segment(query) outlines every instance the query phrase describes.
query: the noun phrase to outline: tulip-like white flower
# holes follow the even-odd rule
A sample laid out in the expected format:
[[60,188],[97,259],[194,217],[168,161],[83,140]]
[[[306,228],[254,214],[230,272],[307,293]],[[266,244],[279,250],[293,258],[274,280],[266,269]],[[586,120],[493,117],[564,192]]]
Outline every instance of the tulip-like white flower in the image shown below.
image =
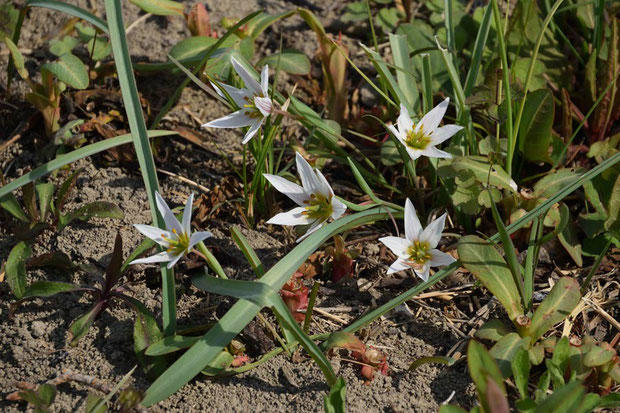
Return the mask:
[[426,114],[418,124],[414,124],[405,106],[401,104],[400,108],[401,112],[397,120],[398,129],[392,125],[388,126],[389,129],[394,135],[405,147],[410,157],[414,160],[422,156],[441,158],[452,158],[452,155],[435,147],[454,135],[463,128],[457,125],[446,125],[439,128],[439,125],[444,116],[449,104],[449,98],[446,99]]
[[280,176],[268,174],[263,174],[266,179],[280,192],[286,195],[299,206],[287,212],[280,213],[271,218],[267,223],[278,225],[311,225],[306,233],[296,241],[300,241],[318,229],[330,218],[337,219],[345,212],[346,206],[335,197],[332,189],[326,179],[320,171],[312,168],[300,154],[296,152],[296,163],[302,186],[295,184]]
[[456,260],[449,255],[437,249],[436,248],[440,240],[445,223],[446,213],[432,222],[423,230],[411,201],[407,198],[405,206],[405,238],[390,236],[378,239],[389,248],[398,258],[390,267],[387,274],[389,274],[408,269],[413,269],[417,275],[425,281],[428,281],[430,267],[443,266],[450,264]]
[[261,83],[259,84],[247,70],[233,57],[231,61],[234,68],[245,84],[245,88],[239,89],[229,85],[221,84],[213,85],[217,93],[222,97],[226,97],[222,89],[229,95],[240,109],[234,113],[212,121],[202,125],[202,127],[223,128],[233,128],[250,126],[244,137],[242,143],[245,144],[256,134],[266,118],[272,113],[273,107],[272,101],[269,96],[268,83],[268,65],[264,66],[261,73]]
[[197,243],[213,235],[209,232],[199,232],[191,233],[191,218],[193,199],[193,192],[189,197],[186,202],[181,224],[177,219],[164,200],[158,192],[156,192],[156,204],[165,222],[166,230],[147,225],[134,224],[135,228],[144,235],[167,249],[150,257],[134,260],[129,264],[168,262],[167,268],[172,268],[182,256],[190,252]]

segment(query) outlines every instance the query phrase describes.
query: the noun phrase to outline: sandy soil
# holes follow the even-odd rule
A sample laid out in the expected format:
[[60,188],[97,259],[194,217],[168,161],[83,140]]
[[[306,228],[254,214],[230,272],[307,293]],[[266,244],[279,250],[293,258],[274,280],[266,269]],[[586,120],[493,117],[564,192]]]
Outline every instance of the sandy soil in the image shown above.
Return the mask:
[[[68,347],[67,329],[71,321],[89,308],[89,301],[74,293],[43,300],[34,300],[20,307],[13,318],[8,318],[8,305],[13,298],[6,283],[0,283],[0,411],[25,411],[25,403],[8,402],[3,397],[15,390],[14,381],[43,382],[53,378],[66,369],[92,376],[113,385],[136,364],[133,348],[133,313],[125,307],[115,307],[103,315],[76,348]],[[356,366],[334,356],[332,363],[346,379],[349,412],[377,412],[434,411],[455,390],[455,401],[465,406],[472,402],[471,387],[465,364],[460,362],[450,368],[424,366],[413,372],[408,371],[409,364],[418,357],[447,353],[460,339],[441,317],[443,303],[427,301],[420,307],[418,302],[410,303],[415,319],[391,315],[373,324],[370,342],[389,355],[389,376],[377,375],[370,385],[365,385]],[[214,380],[198,377],[151,411],[298,411],[303,412],[322,411],[323,397],[328,390],[319,369],[310,361],[296,362],[280,356],[242,375]],[[35,248],[35,254],[61,249],[76,263],[91,263],[103,268],[108,262],[116,231],[122,232],[126,254],[142,240],[130,224],[150,222],[148,204],[141,179],[134,168],[125,168],[98,156],[75,164],[84,168],[69,209],[90,201],[103,200],[117,203],[126,215],[124,220],[95,220],[71,225],[59,235],[41,237]],[[162,127],[183,126],[191,128],[204,139],[203,150],[177,137],[164,138],[165,157],[159,168],[187,177],[208,188],[212,188],[231,172],[218,155],[214,142],[231,155],[240,147],[240,133],[231,130],[205,131],[198,128],[196,118],[205,121],[221,115],[226,111],[196,88],[189,87]],[[162,61],[172,45],[189,35],[180,19],[150,17],[131,33],[130,46],[132,55],[140,60]],[[406,279],[392,287],[378,288],[371,292],[358,293],[355,282],[330,287],[332,294],[322,296],[318,306],[348,306],[356,308],[352,313],[338,314],[348,321],[371,306],[385,302],[413,282]],[[65,18],[57,13],[34,8],[25,24],[20,46],[34,49],[28,60],[28,67],[33,71],[48,56],[44,41]],[[229,239],[229,226],[240,222],[225,217],[209,223],[208,227],[216,236],[208,243],[223,263],[228,274],[236,278],[247,278],[252,271]],[[290,19],[267,31],[259,44],[258,55],[275,51],[283,34],[286,47],[298,47],[312,58],[316,43],[303,40],[314,35],[298,20]],[[41,136],[31,131],[0,155],[0,162],[10,180],[43,161],[36,145]],[[201,324],[213,319],[207,295],[191,286],[181,267],[179,273],[179,324]],[[213,23],[224,17],[242,17],[260,7],[271,13],[278,13],[306,3],[302,1],[252,1],[207,1]],[[292,247],[290,234],[280,230],[268,233],[260,224],[256,231],[244,230],[265,265],[271,265]],[[132,290],[155,314],[159,314],[160,293],[156,270],[131,270],[128,277]],[[139,87],[155,112],[182,78],[169,75],[139,77]],[[20,111],[2,109],[2,140],[6,140],[19,123],[33,114],[35,110],[21,99],[27,87],[19,81],[12,102]],[[85,396],[94,390],[79,384],[62,384],[52,411],[82,411]],[[192,189],[173,178],[161,174],[162,191],[172,204],[180,205]],[[83,274],[48,272],[30,272],[31,280],[42,279],[92,284],[95,280]],[[317,13],[331,31],[339,29],[334,16],[342,6],[327,6],[330,2],[315,1]],[[0,257],[5,259],[15,241],[4,222],[0,228]],[[379,244],[373,240],[363,245],[362,260],[378,260]],[[358,277],[378,281],[385,277],[382,269],[368,267]],[[127,4],[123,15],[127,24],[142,15],[138,8]],[[150,384],[138,369],[130,383],[141,390]],[[335,328],[320,319],[312,328],[316,330]],[[96,2],[99,14],[103,16],[102,2]],[[71,1],[84,6],[87,1]]]

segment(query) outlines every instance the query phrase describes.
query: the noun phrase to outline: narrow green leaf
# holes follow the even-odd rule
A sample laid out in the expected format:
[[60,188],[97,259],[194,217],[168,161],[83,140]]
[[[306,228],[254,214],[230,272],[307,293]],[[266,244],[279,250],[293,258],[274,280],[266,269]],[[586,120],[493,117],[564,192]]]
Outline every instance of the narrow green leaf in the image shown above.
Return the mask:
[[25,5],[27,7],[41,7],[58,11],[73,16],[91,23],[105,33],[108,33],[108,28],[106,22],[93,14],[77,6],[56,0],[28,0]]
[[83,169],[84,168],[79,168],[69,175],[65,180],[59,189],[56,195],[55,201],[53,205],[53,211],[55,214],[60,213],[68,199],[69,196],[77,181],[77,178]]
[[32,255],[32,251],[29,245],[24,241],[19,241],[11,250],[7,259],[6,264],[5,271],[8,284],[11,290],[17,299],[23,299],[27,289],[26,268],[26,260]]
[[55,188],[53,184],[49,183],[40,183],[35,186],[35,188],[39,201],[40,220],[45,221],[49,212],[51,207],[52,199]]
[[579,301],[581,297],[579,290],[579,285],[575,279],[568,277],[563,277],[556,283],[547,296],[536,310],[532,318],[528,334],[534,343],[536,341],[556,324],[568,317]]
[[146,349],[145,354],[149,356],[158,356],[167,354],[181,350],[190,347],[200,339],[200,337],[182,336],[168,336],[152,344]]
[[459,406],[453,405],[441,405],[439,409],[439,413],[467,413],[467,411]]
[[458,252],[462,265],[484,284],[487,289],[498,299],[507,312],[510,319],[514,322],[518,316],[523,315],[523,309],[519,295],[518,288],[510,271],[507,264],[493,245],[477,236],[469,235],[460,239],[458,245]]
[[[202,58],[202,54],[217,42],[217,38],[202,36],[192,36],[182,40],[173,46],[169,54],[176,59],[180,61],[198,57]],[[220,45],[223,47],[231,46],[234,42],[234,38],[230,38],[233,40]]]
[[12,61],[15,68],[20,76],[25,80],[29,78],[29,74],[25,66],[24,60],[23,56],[16,45],[11,40],[9,37],[5,37],[4,40],[10,52]]
[[457,360],[451,357],[441,356],[430,356],[428,357],[424,357],[417,359],[410,365],[409,370],[415,370],[420,366],[424,364],[433,363],[438,363],[443,364],[449,366],[453,365]]
[[145,237],[142,241],[132,252],[124,262],[119,272],[124,273],[128,269],[131,262],[139,257],[149,250],[157,245],[154,241],[149,238]]
[[485,49],[488,36],[491,27],[492,5],[487,4],[484,13],[482,21],[479,28],[474,46],[471,61],[465,82],[464,89],[464,94],[467,98],[469,96],[475,84],[480,70],[480,66],[482,59],[483,53]]
[[33,298],[49,297],[56,294],[70,292],[79,291],[82,289],[80,286],[73,284],[61,282],[47,281],[35,281],[27,287],[22,299]]
[[547,198],[555,194],[567,185],[571,184],[579,178],[579,174],[569,169],[560,169],[554,173],[546,176],[538,181],[534,186],[534,190],[532,194],[533,198]]
[[258,278],[262,277],[265,272],[263,265],[256,253],[249,243],[247,239],[242,233],[238,226],[233,226],[231,233],[233,240],[237,245],[244,255],[252,267],[254,271]]
[[501,394],[505,394],[502,374],[499,369],[493,358],[485,348],[481,344],[474,340],[470,340],[467,352],[467,360],[470,374],[476,386],[480,403],[483,407],[484,411],[490,411],[488,400],[488,379],[492,380],[499,388]]
[[56,76],[58,80],[76,89],[86,89],[89,83],[89,79],[87,69],[80,59],[71,53],[67,53],[59,57],[59,61],[44,64],[42,67]]
[[70,346],[76,346],[79,341],[88,331],[94,322],[95,318],[103,311],[105,304],[103,301],[97,303],[85,314],[77,319],[73,321],[69,328],[69,332],[71,333],[71,337]]
[[614,184],[611,195],[608,205],[608,217],[604,225],[606,230],[611,231],[620,229],[620,175],[618,175]]
[[209,376],[215,376],[222,373],[224,371],[231,365],[235,358],[226,350],[222,350],[218,355],[209,362],[202,371],[202,374]]
[[170,0],[128,0],[133,4],[139,7],[146,12],[151,14],[164,16],[173,15],[183,16],[184,6],[182,2],[178,2]]
[[57,391],[55,387],[49,384],[45,383],[40,385],[37,391],[38,395],[46,406],[50,406],[53,402],[56,396]]
[[405,35],[397,35],[389,32],[389,40],[396,69],[396,77],[398,85],[404,94],[410,107],[415,111],[411,115],[419,112],[420,108],[420,97],[416,79],[413,75],[413,67],[410,56],[409,44]]
[[88,393],[85,404],[85,413],[105,413],[107,410],[107,406],[103,402],[101,398]]
[[[53,160],[42,165],[1,187],[0,188],[0,199],[15,190],[73,162],[78,160],[115,147],[132,142],[132,138],[131,134],[126,134],[85,146],[66,154],[60,155]],[[177,132],[169,131],[149,131],[149,138],[178,134]]]

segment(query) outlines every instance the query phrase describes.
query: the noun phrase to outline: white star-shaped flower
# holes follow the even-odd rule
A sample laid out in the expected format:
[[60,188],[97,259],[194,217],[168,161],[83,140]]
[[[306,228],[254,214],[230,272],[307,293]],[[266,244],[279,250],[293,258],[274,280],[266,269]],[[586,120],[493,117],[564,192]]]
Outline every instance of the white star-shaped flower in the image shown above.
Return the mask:
[[153,226],[138,224],[134,224],[135,228],[144,235],[167,249],[150,257],[134,260],[129,264],[134,264],[164,262],[168,262],[167,268],[172,268],[182,256],[190,252],[197,243],[213,235],[209,232],[199,232],[191,233],[191,218],[193,199],[193,193],[188,197],[183,214],[182,223],[179,222],[164,200],[158,192],[155,193],[156,201],[158,209],[164,219],[166,230],[161,229]]
[[423,230],[411,201],[407,198],[405,206],[405,238],[390,236],[378,239],[391,250],[398,258],[390,267],[387,274],[393,273],[408,269],[413,269],[417,275],[425,281],[428,281],[430,267],[444,266],[450,264],[456,260],[453,257],[437,249],[436,248],[441,238],[445,223],[446,213],[432,222]]
[[302,186],[295,184],[280,176],[268,174],[263,174],[266,179],[280,192],[286,195],[299,206],[287,212],[280,213],[271,218],[267,223],[278,225],[311,225],[306,233],[296,241],[300,241],[319,228],[329,219],[337,219],[345,212],[346,206],[335,197],[332,188],[319,170],[313,169],[300,154],[296,152],[296,163]]
[[408,153],[413,160],[423,156],[438,158],[452,158],[452,155],[435,147],[450,138],[464,127],[456,125],[446,125],[439,128],[439,125],[444,116],[449,104],[449,98],[446,99],[426,114],[418,124],[414,124],[405,106],[401,104],[400,108],[401,112],[397,120],[397,129],[393,124],[387,127],[394,135],[405,147]]
[[229,85],[218,83],[217,85],[213,84],[214,88],[219,95],[226,98],[222,90],[225,90],[230,97],[240,109],[234,113],[212,121],[202,125],[202,127],[221,128],[226,128],[249,127],[241,143],[245,144],[256,134],[267,117],[272,113],[273,107],[272,101],[269,96],[268,83],[268,65],[264,66],[261,73],[261,83],[259,84],[249,72],[233,57],[231,61],[234,68],[245,84],[245,88],[239,89]]

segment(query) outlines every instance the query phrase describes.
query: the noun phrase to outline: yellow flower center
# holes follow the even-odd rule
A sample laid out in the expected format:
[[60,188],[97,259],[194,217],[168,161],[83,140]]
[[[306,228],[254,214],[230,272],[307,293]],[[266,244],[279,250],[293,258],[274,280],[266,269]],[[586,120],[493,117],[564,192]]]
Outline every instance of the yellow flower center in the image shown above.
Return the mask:
[[257,97],[265,97],[261,94],[259,95],[255,94],[252,98],[245,96],[244,99],[247,103],[243,105],[244,113],[249,117],[254,119],[258,119],[263,117],[262,113],[256,106],[254,98]]
[[428,135],[424,133],[423,128],[421,128],[416,132],[414,131],[415,127],[408,131],[406,137],[405,142],[408,147],[418,150],[422,150],[426,148],[430,143],[431,139]]
[[165,234],[162,234],[162,238],[169,244],[166,252],[173,252],[176,254],[181,254],[185,252],[189,247],[189,243],[190,239],[189,234],[184,232],[178,233],[176,229],[172,229],[172,234],[177,238],[175,239],[166,237]]
[[417,239],[407,250],[407,254],[409,255],[409,259],[408,263],[412,266],[417,266],[426,264],[427,262],[431,260],[431,256],[429,252],[429,244],[426,242],[421,242]]
[[310,198],[303,203],[308,205],[305,208],[307,209],[301,213],[309,217],[309,218],[317,220],[326,220],[331,217],[333,212],[333,208],[331,202],[331,196],[328,198],[321,194],[311,194]]

